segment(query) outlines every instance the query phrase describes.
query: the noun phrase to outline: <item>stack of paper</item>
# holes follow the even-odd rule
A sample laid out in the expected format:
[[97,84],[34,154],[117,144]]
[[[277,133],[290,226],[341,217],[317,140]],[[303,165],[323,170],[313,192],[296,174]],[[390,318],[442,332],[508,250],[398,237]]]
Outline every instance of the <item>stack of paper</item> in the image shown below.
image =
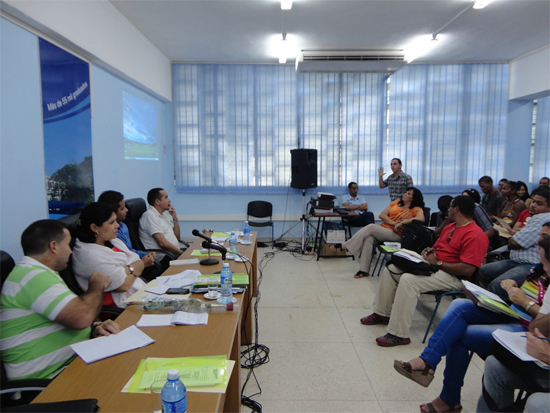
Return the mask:
[[158,314],[150,315],[146,314],[142,316],[136,325],[139,327],[153,327],[164,326],[187,325],[206,325],[208,321],[208,313],[192,313],[181,311],[177,311],[173,314]]
[[507,315],[516,319],[520,318],[519,314],[511,308],[498,296],[468,281],[462,281],[464,288],[464,293],[479,306],[495,312]]
[[149,345],[155,341],[134,326],[131,326],[117,334],[115,334],[81,342],[70,346],[87,364],[118,354]]

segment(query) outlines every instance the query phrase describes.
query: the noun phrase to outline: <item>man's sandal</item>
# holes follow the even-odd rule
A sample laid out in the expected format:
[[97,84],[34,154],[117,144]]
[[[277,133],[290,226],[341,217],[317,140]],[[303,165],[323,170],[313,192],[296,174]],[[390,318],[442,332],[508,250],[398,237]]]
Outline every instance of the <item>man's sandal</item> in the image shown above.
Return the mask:
[[411,366],[409,362],[405,362],[398,360],[394,360],[394,368],[398,373],[411,380],[419,384],[424,387],[428,387],[434,378],[434,372],[430,372],[431,368],[425,361],[424,364],[425,366],[423,370],[412,370]]

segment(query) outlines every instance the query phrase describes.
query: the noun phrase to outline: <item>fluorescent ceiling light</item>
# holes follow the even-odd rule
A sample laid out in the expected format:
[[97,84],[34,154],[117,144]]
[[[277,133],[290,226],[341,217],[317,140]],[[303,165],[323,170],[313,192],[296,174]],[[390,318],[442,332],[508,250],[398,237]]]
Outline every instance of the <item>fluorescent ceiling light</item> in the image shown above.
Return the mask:
[[475,2],[473,6],[474,9],[481,9],[485,7],[493,1],[494,0],[475,0]]
[[284,10],[290,10],[292,7],[293,0],[281,0],[281,9]]
[[[430,52],[433,48],[437,46],[440,41],[439,39],[435,39],[430,35],[425,35],[417,38],[412,42],[405,47],[404,46],[405,60],[410,63],[419,57],[425,55]],[[439,33],[438,37],[442,36]]]

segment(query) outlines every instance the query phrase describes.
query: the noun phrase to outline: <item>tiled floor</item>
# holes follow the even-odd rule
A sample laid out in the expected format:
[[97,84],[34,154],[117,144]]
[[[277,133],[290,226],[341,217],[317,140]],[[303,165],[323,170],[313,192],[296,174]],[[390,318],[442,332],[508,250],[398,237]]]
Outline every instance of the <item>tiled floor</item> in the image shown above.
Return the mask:
[[[421,342],[434,304],[432,297],[421,297],[411,330],[412,344],[393,348],[378,347],[373,339],[385,333],[385,326],[362,326],[358,319],[369,314],[379,278],[370,277],[356,280],[352,277],[358,269],[358,262],[350,259],[322,259],[317,262],[313,256],[294,256],[287,252],[278,251],[265,268],[260,288],[261,296],[258,309],[259,343],[270,348],[270,363],[254,369],[263,393],[252,398],[263,406],[263,412],[418,412],[420,403],[428,402],[437,397],[442,385],[444,361],[438,367],[435,379],[427,390],[399,375],[393,368],[393,359],[408,360],[420,354],[424,346]],[[476,355],[469,368],[462,394],[463,412],[474,412],[481,389],[483,362]],[[249,396],[259,389],[252,379],[244,392]],[[442,316],[451,299],[445,299],[437,313]],[[277,251],[261,247],[258,251],[259,262],[266,252]],[[242,371],[243,381],[248,371]],[[242,412],[250,412],[244,406]]]

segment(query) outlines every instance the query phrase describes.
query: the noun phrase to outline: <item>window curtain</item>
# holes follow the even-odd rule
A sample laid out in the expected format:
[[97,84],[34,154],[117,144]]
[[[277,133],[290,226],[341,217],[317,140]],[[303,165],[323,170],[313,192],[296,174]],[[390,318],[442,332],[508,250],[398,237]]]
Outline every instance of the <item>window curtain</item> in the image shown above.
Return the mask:
[[206,193],[235,192],[252,192],[275,193],[288,186],[290,179],[290,150],[298,147],[296,110],[296,77],[294,68],[290,66],[230,65],[186,65],[173,65],[173,92],[175,151],[175,170],[176,188],[179,193],[189,191]]
[[383,165],[389,165],[390,159],[396,157],[403,161],[403,170],[412,176],[415,185],[428,192],[462,189],[471,186],[476,187],[479,177],[485,175],[499,177],[503,174],[507,108],[508,80],[508,64],[466,64],[462,65],[408,65],[391,78],[389,97],[389,133],[383,149]]
[[362,186],[374,185],[382,140],[385,129],[384,123],[385,115],[385,82],[388,75],[369,73],[306,73],[299,76],[298,81],[299,106],[298,110],[300,143],[303,148],[318,149],[318,184],[322,189],[333,192],[339,192],[351,181],[356,181]]
[[533,165],[533,180],[536,188],[540,178],[550,176],[550,96],[537,100],[537,113],[535,131],[535,141]]

